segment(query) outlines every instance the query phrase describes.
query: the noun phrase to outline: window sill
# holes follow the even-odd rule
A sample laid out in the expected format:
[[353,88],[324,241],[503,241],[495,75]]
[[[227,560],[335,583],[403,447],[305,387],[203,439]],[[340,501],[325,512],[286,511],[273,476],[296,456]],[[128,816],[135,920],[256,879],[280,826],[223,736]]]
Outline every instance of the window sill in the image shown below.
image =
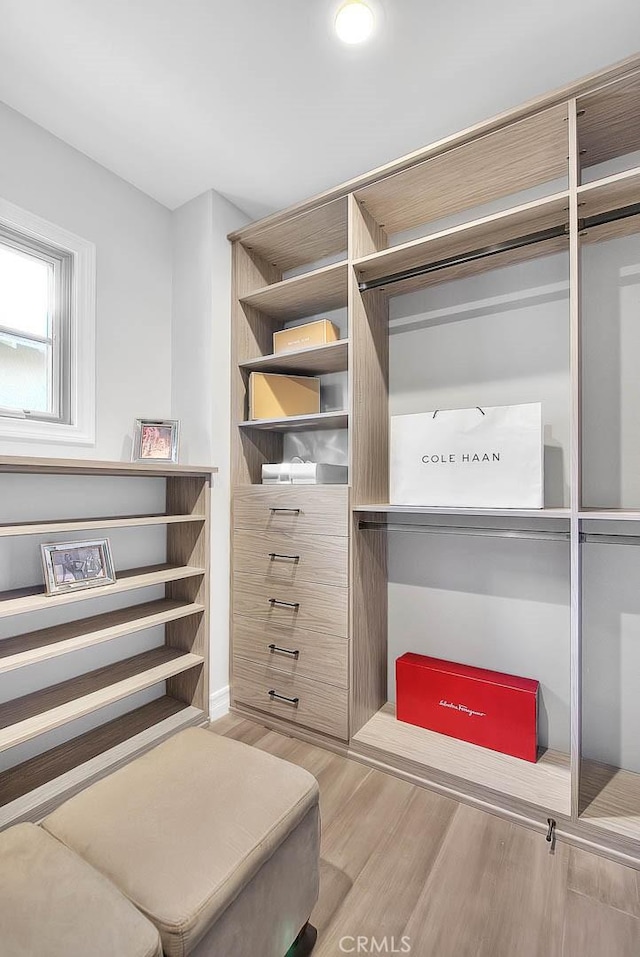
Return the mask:
[[75,425],[31,419],[0,417],[0,440],[11,440],[74,445],[85,445],[90,446],[95,444],[95,423],[89,422]]

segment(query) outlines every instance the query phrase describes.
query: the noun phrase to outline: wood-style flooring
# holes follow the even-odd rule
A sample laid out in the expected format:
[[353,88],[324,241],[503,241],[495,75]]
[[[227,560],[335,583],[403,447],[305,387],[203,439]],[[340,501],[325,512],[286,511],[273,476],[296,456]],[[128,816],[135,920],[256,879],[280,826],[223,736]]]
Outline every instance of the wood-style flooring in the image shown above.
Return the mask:
[[312,957],[339,957],[344,953],[357,953],[357,938],[375,938],[375,943],[361,944],[360,953],[409,953],[414,957],[640,957],[640,872],[558,842],[553,854],[541,835],[338,755],[229,714],[211,726],[212,730],[263,749],[308,769],[319,780],[323,835],[320,897],[311,919],[319,935]]

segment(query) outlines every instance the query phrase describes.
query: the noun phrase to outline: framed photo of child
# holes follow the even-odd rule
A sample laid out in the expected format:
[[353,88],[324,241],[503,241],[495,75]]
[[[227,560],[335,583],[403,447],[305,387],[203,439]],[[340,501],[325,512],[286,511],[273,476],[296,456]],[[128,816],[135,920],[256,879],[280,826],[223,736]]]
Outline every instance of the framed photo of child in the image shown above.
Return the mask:
[[179,445],[179,420],[167,420],[137,419],[135,424],[132,460],[137,461],[177,462]]

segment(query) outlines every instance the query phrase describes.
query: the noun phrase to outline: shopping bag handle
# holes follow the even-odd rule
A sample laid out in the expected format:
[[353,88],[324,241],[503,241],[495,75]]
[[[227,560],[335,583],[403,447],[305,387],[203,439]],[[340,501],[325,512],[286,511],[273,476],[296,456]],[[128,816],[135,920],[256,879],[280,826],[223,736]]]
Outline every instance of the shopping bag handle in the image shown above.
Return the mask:
[[[487,415],[481,407],[475,407],[483,416]],[[435,410],[432,417],[434,420],[440,410]]]

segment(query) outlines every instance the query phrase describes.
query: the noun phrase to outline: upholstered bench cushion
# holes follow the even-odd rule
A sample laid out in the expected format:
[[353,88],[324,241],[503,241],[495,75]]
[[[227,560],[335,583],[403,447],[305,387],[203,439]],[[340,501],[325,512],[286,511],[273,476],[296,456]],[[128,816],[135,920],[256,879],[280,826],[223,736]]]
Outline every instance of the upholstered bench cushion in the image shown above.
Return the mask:
[[89,957],[161,957],[162,953],[158,931],[110,882],[43,830],[32,824],[21,824],[0,833],[0,952],[3,957]]
[[191,952],[200,939],[311,810],[317,810],[318,784],[308,772],[273,756],[206,730],[193,728],[184,731],[66,802],[42,823],[45,828],[108,877],[158,926],[166,955],[181,957]]

